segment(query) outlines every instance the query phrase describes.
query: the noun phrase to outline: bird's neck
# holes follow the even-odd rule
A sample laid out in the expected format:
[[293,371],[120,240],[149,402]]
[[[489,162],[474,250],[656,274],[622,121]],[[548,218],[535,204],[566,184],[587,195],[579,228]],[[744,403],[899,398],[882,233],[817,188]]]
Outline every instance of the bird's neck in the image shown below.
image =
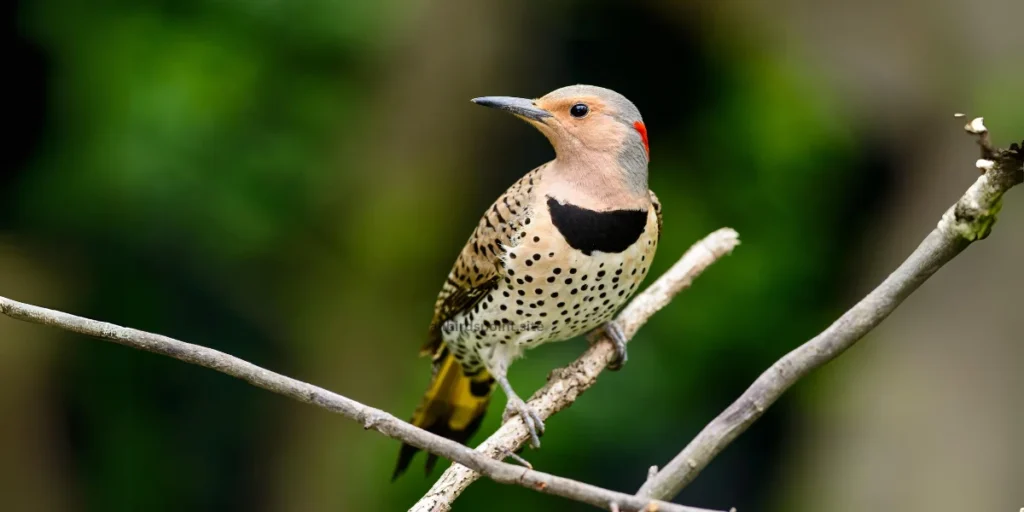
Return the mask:
[[649,196],[647,180],[647,163],[645,155],[641,154],[639,159],[625,158],[621,155],[598,152],[580,152],[582,153],[558,154],[551,169],[554,180],[550,193],[554,198],[583,207],[599,211],[622,209],[634,209],[645,210],[649,205]]

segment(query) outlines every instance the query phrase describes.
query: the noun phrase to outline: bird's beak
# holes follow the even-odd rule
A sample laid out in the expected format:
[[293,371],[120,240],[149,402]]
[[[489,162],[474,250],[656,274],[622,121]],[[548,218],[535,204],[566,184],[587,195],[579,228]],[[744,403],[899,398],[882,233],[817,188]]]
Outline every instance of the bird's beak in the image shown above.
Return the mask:
[[541,122],[546,118],[551,117],[551,113],[543,109],[536,106],[532,100],[522,98],[502,96],[489,96],[471,99],[472,102],[486,107],[501,109],[523,118],[534,121]]

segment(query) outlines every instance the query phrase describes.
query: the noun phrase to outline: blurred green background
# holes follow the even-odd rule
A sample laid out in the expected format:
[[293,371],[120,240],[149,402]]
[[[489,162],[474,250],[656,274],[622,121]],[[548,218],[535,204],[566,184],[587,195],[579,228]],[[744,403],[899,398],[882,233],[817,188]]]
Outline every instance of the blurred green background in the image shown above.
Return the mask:
[[[722,225],[737,228],[744,243],[641,330],[623,372],[606,374],[574,407],[551,419],[542,450],[524,453],[538,469],[624,491],[636,491],[651,464],[663,464],[776,358],[815,334],[896,266],[973,180],[976,151],[952,113],[984,114],[1000,145],[1024,135],[1024,4],[1016,0],[786,1],[776,2],[365,0],[37,0],[5,3],[7,66],[6,164],[0,167],[0,294],[209,346],[405,417],[411,413],[427,383],[430,364],[417,356],[440,284],[482,210],[521,174],[553,156],[545,140],[524,123],[469,104],[471,97],[494,94],[536,97],[565,84],[588,83],[613,88],[633,100],[644,115],[652,145],[651,186],[664,202],[664,233],[652,274],[658,276],[694,241]],[[863,344],[800,384],[679,496],[680,503],[740,511],[1015,510],[1024,505],[1024,324],[1019,313],[1024,290],[1024,197],[1012,192],[993,236],[946,267]],[[433,483],[418,472],[422,459],[397,483],[388,482],[399,444],[343,419],[195,366],[0,318],[0,509],[16,511],[266,510],[277,511],[403,510]],[[456,510],[589,510],[581,505],[522,489],[480,481],[457,502]],[[511,379],[526,395],[585,348],[576,341],[538,349],[513,367]],[[495,400],[477,442],[498,425],[503,400]]]

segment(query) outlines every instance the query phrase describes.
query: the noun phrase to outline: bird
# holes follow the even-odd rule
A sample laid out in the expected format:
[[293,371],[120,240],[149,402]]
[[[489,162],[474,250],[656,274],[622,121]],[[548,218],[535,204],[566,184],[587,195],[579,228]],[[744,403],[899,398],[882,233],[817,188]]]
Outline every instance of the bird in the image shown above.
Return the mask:
[[[508,379],[508,367],[528,349],[550,342],[567,340],[585,333],[606,332],[616,349],[608,368],[618,370],[627,359],[624,331],[612,319],[645,279],[660,238],[662,219],[661,204],[648,185],[649,144],[647,130],[637,107],[624,96],[609,89],[588,85],[574,85],[560,88],[536,99],[491,95],[470,100],[475,104],[509,113],[534,126],[549,140],[556,157],[525,174],[487,208],[458,256],[439,293],[421,356],[431,355],[433,375],[410,423],[431,432],[464,444],[478,430],[496,385],[506,396],[505,420],[518,413],[529,430],[531,447],[538,448],[545,425],[540,416],[514,390]],[[392,481],[406,471],[418,449],[403,443]],[[438,457],[429,453],[425,468],[429,475]]]

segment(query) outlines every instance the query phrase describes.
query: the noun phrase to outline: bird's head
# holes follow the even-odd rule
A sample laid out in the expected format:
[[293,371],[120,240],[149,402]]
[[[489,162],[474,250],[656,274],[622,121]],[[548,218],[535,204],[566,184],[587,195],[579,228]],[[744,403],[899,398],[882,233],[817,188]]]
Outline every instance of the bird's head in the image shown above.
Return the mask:
[[601,165],[610,160],[618,163],[625,179],[645,195],[647,188],[647,165],[649,161],[649,147],[646,128],[638,109],[626,98],[617,92],[604,88],[586,85],[575,85],[561,88],[535,100],[501,96],[480,97],[471,100],[477,104],[507,111],[525,120],[544,133],[554,147],[558,159],[572,166],[591,167]]

